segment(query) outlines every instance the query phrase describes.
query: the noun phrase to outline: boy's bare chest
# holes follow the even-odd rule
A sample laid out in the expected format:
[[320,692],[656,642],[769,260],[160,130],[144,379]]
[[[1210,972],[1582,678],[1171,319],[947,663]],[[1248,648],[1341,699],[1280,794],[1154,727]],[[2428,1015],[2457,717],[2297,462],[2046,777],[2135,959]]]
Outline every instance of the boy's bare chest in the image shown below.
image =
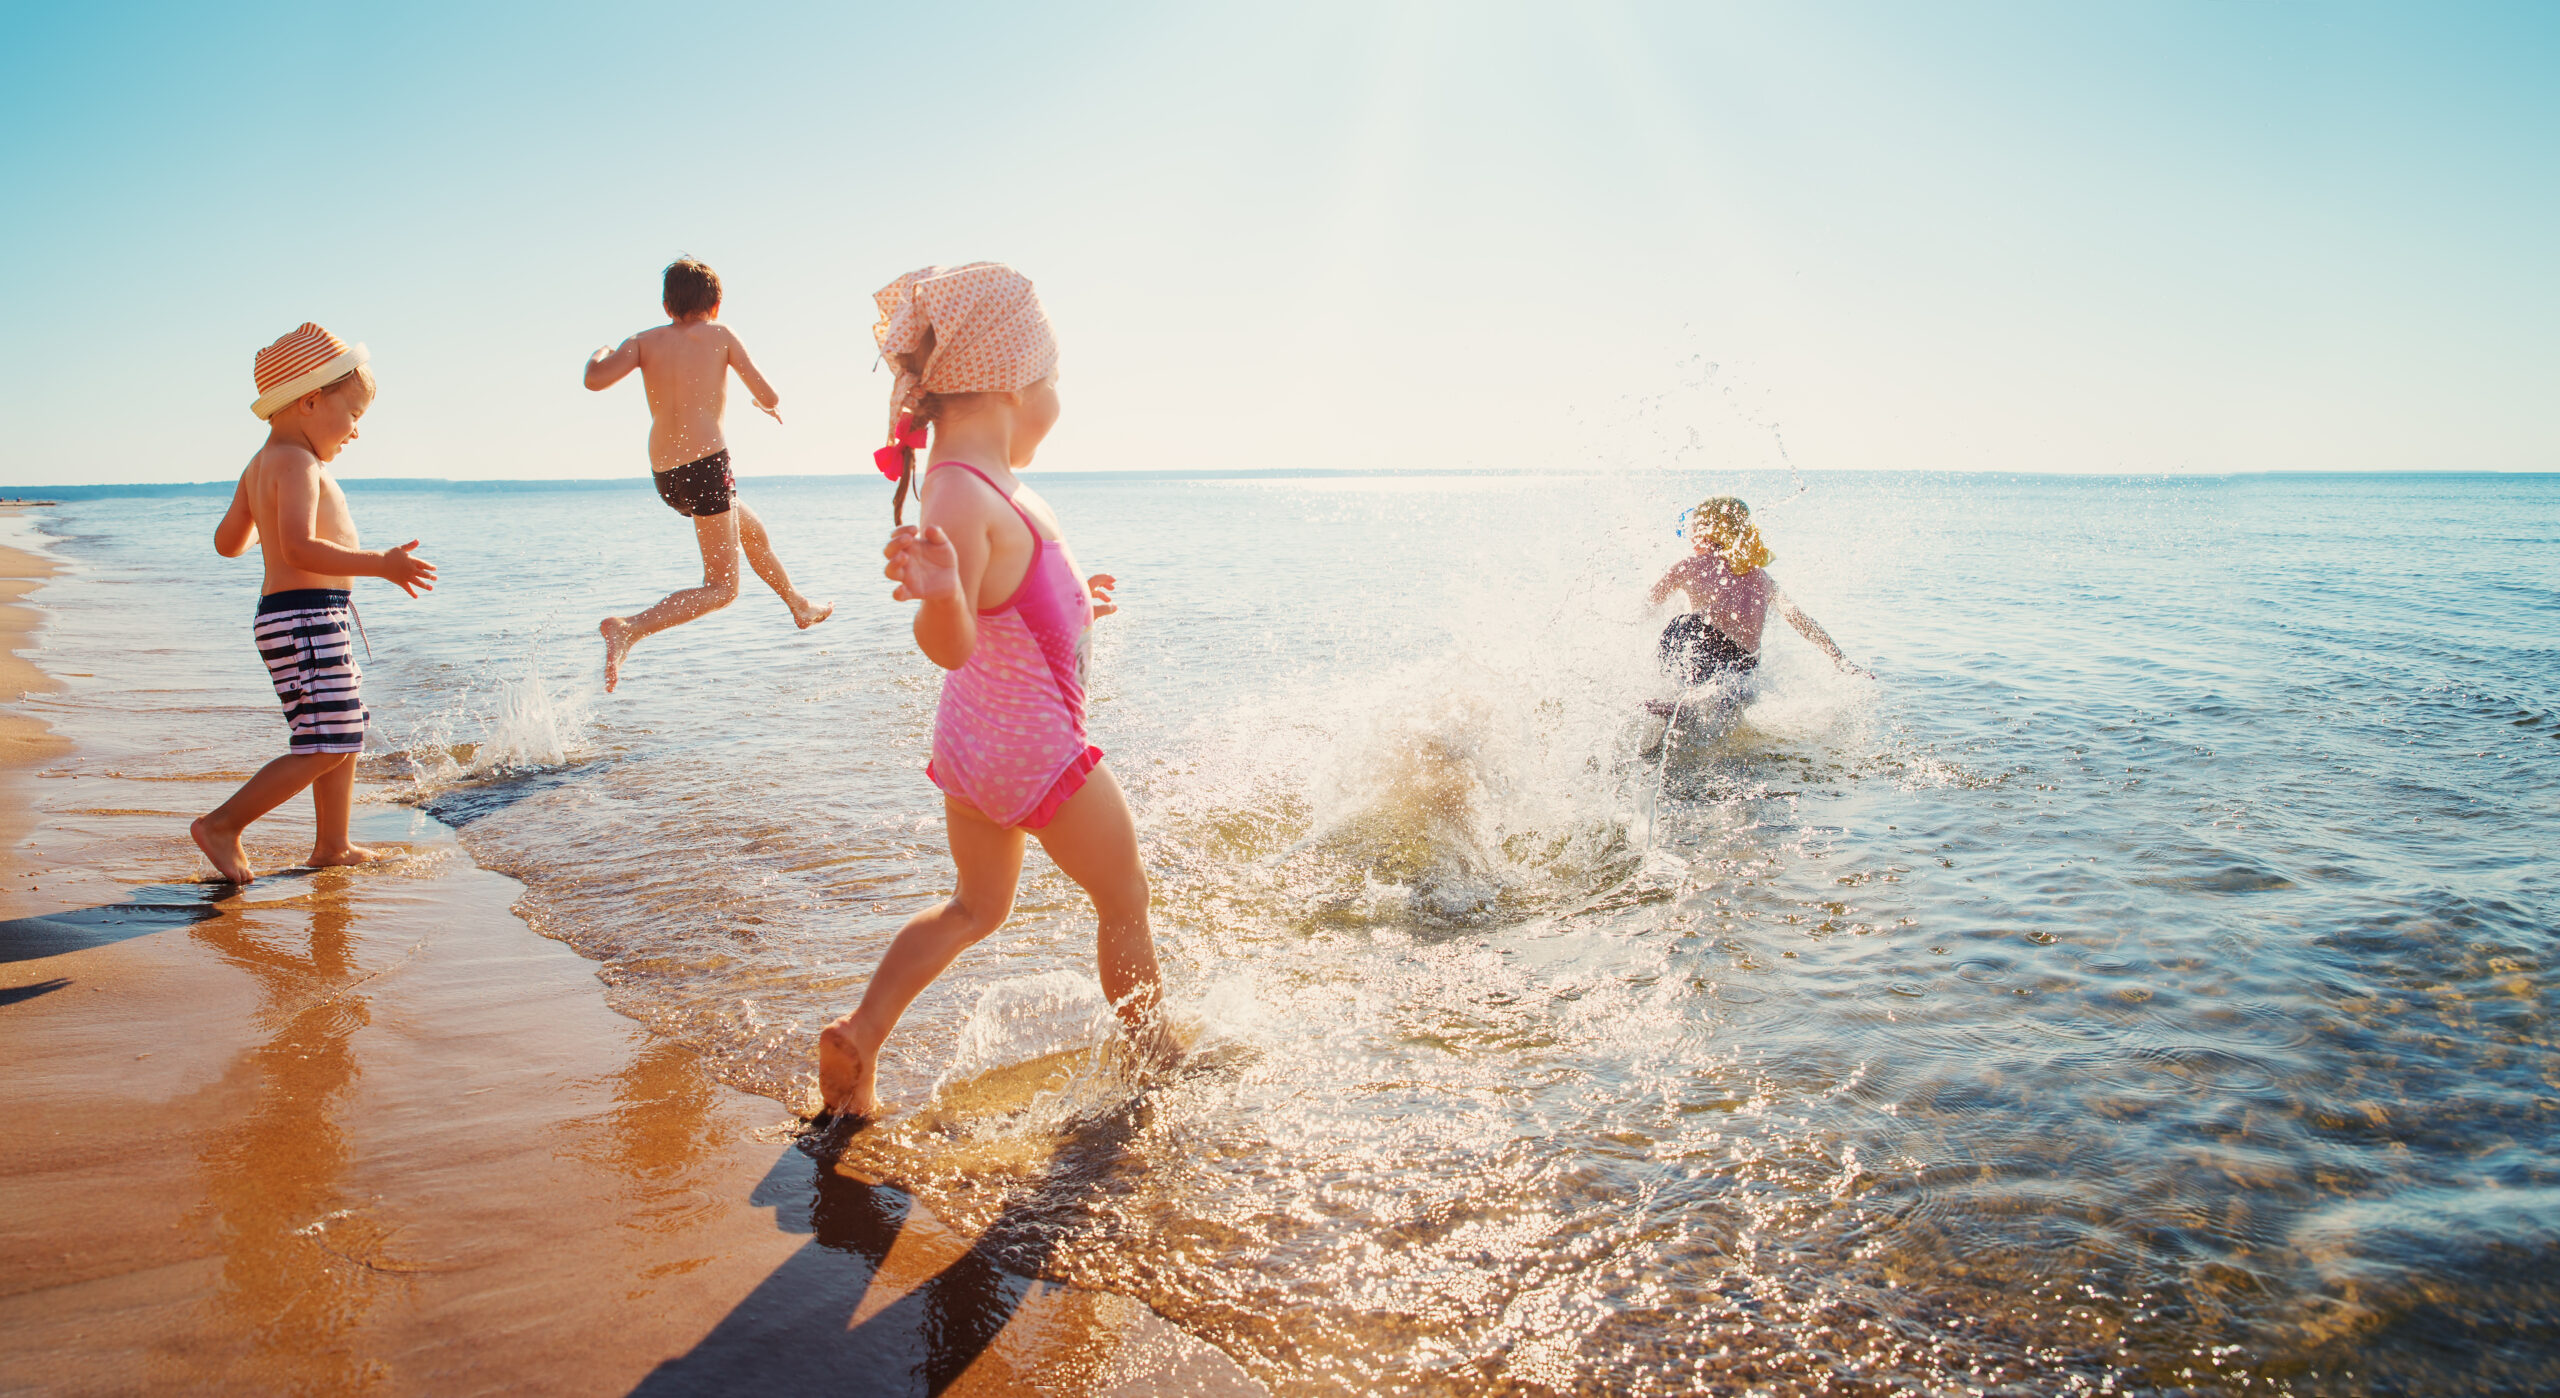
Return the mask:
[[315,534],[319,537],[351,547],[358,542],[358,535],[346,497],[337,483],[323,476],[314,518]]
[[[359,537],[346,496],[337,483],[323,474],[313,494],[309,496],[311,537],[351,548],[359,544]],[[282,538],[289,532],[284,517],[286,491],[270,480],[258,493],[254,516],[262,537],[271,540]]]

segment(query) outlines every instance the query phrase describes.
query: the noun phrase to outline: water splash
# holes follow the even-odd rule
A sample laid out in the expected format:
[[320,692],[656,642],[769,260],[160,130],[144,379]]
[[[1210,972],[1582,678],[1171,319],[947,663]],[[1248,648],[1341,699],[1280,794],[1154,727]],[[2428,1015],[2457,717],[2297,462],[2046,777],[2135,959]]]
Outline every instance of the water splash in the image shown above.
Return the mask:
[[1061,970],[1040,975],[996,981],[984,987],[933,1090],[935,1097],[992,1071],[1062,1054],[1098,1051],[1112,1042],[1118,1021],[1097,982],[1076,972]]
[[535,666],[527,664],[519,677],[499,683],[496,710],[488,719],[473,755],[473,770],[480,773],[564,765],[585,750],[585,730],[588,726],[590,695],[581,693],[555,695]]
[[402,800],[426,801],[453,786],[559,768],[581,760],[594,752],[594,687],[545,678],[539,647],[516,656],[485,662],[474,681],[451,690],[437,708],[404,724],[384,725],[404,731],[394,740],[392,757],[409,783]]

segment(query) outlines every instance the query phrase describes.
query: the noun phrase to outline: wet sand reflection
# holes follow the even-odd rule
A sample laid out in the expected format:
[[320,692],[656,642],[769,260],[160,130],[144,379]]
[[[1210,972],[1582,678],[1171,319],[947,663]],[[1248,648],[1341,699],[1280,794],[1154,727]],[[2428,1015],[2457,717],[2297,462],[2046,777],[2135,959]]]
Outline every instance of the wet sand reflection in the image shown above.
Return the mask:
[[389,1237],[343,1189],[353,1150],[339,1115],[361,1072],[350,1040],[371,1021],[362,985],[371,977],[354,954],[349,876],[326,870],[311,879],[308,894],[290,906],[231,907],[190,934],[254,980],[263,1000],[257,1019],[269,1037],[234,1061],[231,1077],[252,1079],[255,1103],[241,1118],[206,1135],[198,1155],[207,1213],[222,1259],[219,1286],[208,1299],[213,1329],[246,1337],[262,1362],[259,1385],[282,1392],[352,1393],[378,1386],[387,1375],[380,1362],[362,1355],[354,1338],[405,1271]]

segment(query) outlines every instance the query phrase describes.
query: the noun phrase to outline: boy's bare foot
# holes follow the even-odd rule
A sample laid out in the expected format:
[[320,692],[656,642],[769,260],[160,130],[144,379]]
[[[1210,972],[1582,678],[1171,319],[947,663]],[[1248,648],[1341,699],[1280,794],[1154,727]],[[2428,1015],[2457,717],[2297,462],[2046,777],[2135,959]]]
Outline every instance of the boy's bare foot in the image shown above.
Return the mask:
[[191,824],[190,831],[195,843],[213,865],[220,881],[243,885],[253,882],[256,874],[248,863],[237,831],[224,831],[213,824],[210,816],[196,818]]
[[313,869],[359,865],[388,857],[380,851],[350,843],[332,850],[328,850],[315,847],[305,863],[305,867]]
[[607,617],[598,625],[606,647],[605,676],[605,690],[612,693],[618,684],[620,667],[632,644],[631,625],[627,619],[619,617]]
[[867,1051],[858,1043],[849,1017],[830,1024],[821,1034],[819,1042],[819,1085],[822,1110],[831,1113],[846,1114],[865,1120],[876,1118],[880,1106],[876,1093],[876,1053]]
[[788,602],[796,623],[800,629],[806,629],[827,620],[835,609],[832,603],[817,604],[802,599]]

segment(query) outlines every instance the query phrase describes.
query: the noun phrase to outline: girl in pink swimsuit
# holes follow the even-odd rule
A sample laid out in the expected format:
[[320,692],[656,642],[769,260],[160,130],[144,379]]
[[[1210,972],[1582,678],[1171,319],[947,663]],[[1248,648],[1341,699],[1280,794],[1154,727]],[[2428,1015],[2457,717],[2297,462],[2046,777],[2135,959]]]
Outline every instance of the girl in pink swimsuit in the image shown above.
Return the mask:
[[[1054,863],[1088,893],[1098,917],[1097,956],[1101,985],[1143,1053],[1160,1055],[1166,1043],[1156,1011],[1162,993],[1148,922],[1149,892],[1127,803],[1084,728],[1087,639],[1093,619],[1112,612],[1110,575],[1080,578],[1048,507],[1016,478],[1058,417],[1055,341],[1027,278],[995,263],[915,272],[879,292],[881,352],[898,371],[890,443],[875,458],[898,483],[897,510],[920,479],[921,523],[897,528],[884,552],[897,599],[920,602],[913,628],[919,649],[945,671],[927,775],[941,789],[958,886],[954,896],[907,919],[854,1009],[822,1030],[818,1052],[821,1111],[865,1121],[879,1115],[876,1070],[881,1047],[908,1005],[970,945],[1002,926],[1010,912],[1027,838],[1037,836]],[[931,427],[931,455],[919,478],[913,456]]]
[[[1748,506],[1738,498],[1723,495],[1704,500],[1688,514],[1685,530],[1692,542],[1693,554],[1674,564],[1652,588],[1648,602],[1657,606],[1679,592],[1691,608],[1664,627],[1659,646],[1662,667],[1688,689],[1728,676],[1747,676],[1757,668],[1766,616],[1772,608],[1846,673],[1873,678],[1849,660],[1821,627],[1790,600],[1765,569],[1774,558],[1750,518]],[[1672,706],[1666,701],[1647,706],[1668,713]]]

